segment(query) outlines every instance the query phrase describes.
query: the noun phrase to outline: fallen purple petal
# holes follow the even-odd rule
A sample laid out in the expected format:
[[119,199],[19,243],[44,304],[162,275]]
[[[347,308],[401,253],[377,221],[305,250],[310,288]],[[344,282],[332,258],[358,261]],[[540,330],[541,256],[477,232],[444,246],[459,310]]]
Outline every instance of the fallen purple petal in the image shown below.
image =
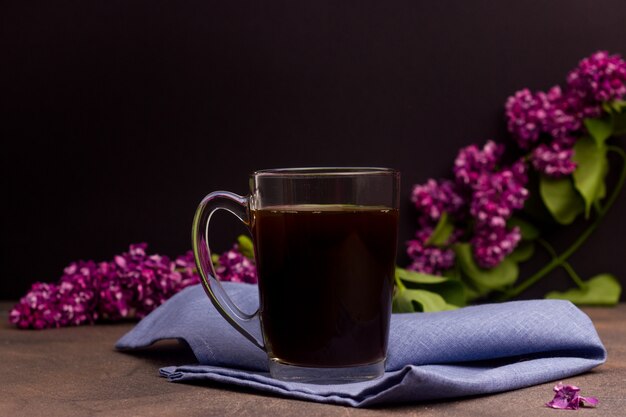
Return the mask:
[[593,397],[583,397],[579,395],[580,389],[579,387],[572,385],[567,385],[560,382],[552,389],[555,393],[554,399],[544,405],[548,407],[559,409],[563,409],[576,410],[585,405],[596,406],[599,402],[597,398]]

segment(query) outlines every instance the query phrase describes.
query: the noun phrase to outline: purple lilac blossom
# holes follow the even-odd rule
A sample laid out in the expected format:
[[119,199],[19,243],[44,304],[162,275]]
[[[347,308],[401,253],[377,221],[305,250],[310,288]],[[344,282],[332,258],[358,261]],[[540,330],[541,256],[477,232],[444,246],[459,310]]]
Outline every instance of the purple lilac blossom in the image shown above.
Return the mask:
[[527,89],[520,90],[506,100],[505,109],[508,129],[522,149],[531,149],[539,140],[543,133],[563,146],[571,148],[582,127],[582,119],[599,117],[602,113],[601,104],[608,101],[623,99],[626,95],[626,62],[618,55],[610,55],[605,51],[598,51],[580,62],[577,68],[568,73],[566,90],[562,91],[559,86],[554,86],[546,93],[539,91],[534,93]]
[[10,313],[9,321],[21,328],[30,328],[39,329],[93,323],[99,315],[95,309],[97,300],[94,284],[98,274],[96,263],[83,261],[70,264],[64,271],[64,275],[57,284],[35,283],[25,297],[23,297]]
[[424,185],[415,185],[412,192],[411,200],[419,211],[436,223],[445,211],[450,215],[454,215],[460,212],[464,204],[464,200],[458,193],[454,182],[447,180],[439,180],[429,179]]
[[[414,186],[411,198],[419,214],[418,221],[420,228],[416,235],[416,239],[407,242],[407,253],[412,260],[411,264],[408,269],[431,274],[439,275],[454,265],[455,255],[450,248],[440,248],[426,243],[433,232],[434,228],[444,212],[453,217],[463,217],[464,200],[458,193],[457,186],[453,181],[445,180],[436,181],[430,178],[425,184]],[[450,245],[456,238],[459,233],[453,233],[448,242]]]
[[470,186],[475,183],[478,178],[485,172],[489,172],[494,170],[504,150],[504,146],[493,141],[488,140],[481,151],[476,145],[471,145],[461,149],[458,154],[454,164],[454,172],[457,182],[461,185]]
[[101,318],[112,320],[118,320],[132,315],[132,308],[130,304],[132,297],[132,293],[121,281],[118,276],[117,265],[113,262],[103,262],[99,264],[100,280],[97,286],[99,300],[97,308]]
[[527,89],[520,90],[506,100],[505,111],[508,129],[522,149],[530,149],[539,141],[541,134],[546,134],[563,143],[574,144],[574,133],[580,130],[582,125],[582,119],[581,115],[589,112],[585,107],[581,110],[581,100],[577,99],[569,94],[564,94],[559,86],[554,86],[546,93],[540,91],[532,93]]
[[9,321],[18,327],[39,329],[92,323],[99,319],[115,320],[128,317],[142,318],[167,299],[185,287],[200,282],[193,268],[193,255],[189,252],[172,262],[166,257],[158,255],[146,255],[147,244],[130,245],[130,252],[115,256],[113,261],[99,263],[78,261],[70,264],[57,284],[35,283],[31,289],[10,312]]
[[97,294],[95,288],[99,274],[97,265],[92,261],[85,262],[81,261],[70,265],[64,269],[64,274],[57,286],[58,294],[58,305],[61,315],[58,322],[60,326],[79,325],[86,323],[93,323],[98,317],[98,313],[96,309],[97,301]]
[[483,227],[476,228],[474,236],[471,241],[474,251],[474,257],[479,266],[486,268],[492,268],[500,264],[504,258],[514,250],[521,239],[521,233],[519,228],[515,227],[509,230],[505,227]]
[[[577,168],[572,159],[575,142],[583,132],[583,119],[599,117],[602,113],[602,102],[625,99],[626,93],[626,62],[617,55],[610,55],[604,51],[599,51],[582,60],[577,68],[569,73],[565,91],[556,85],[546,92],[523,89],[508,98],[505,106],[508,129],[521,148],[530,151],[529,160],[534,169],[550,177],[562,177],[570,174]],[[506,229],[506,223],[514,211],[522,208],[528,196],[526,170],[527,164],[521,160],[510,167],[497,170],[504,148],[489,140],[481,150],[474,144],[460,150],[454,165],[454,173],[457,187],[450,186],[449,182],[430,180],[425,184],[414,187],[412,200],[422,216],[418,220],[421,227],[431,231],[444,211],[451,215],[453,222],[458,221],[468,210],[474,221],[474,236],[469,239],[473,245],[475,259],[480,266],[488,268],[495,266],[514,249],[519,241],[519,229]],[[454,261],[454,254],[446,249],[432,247],[426,244],[427,238],[421,238],[419,232],[416,240],[408,241],[408,252],[413,261],[411,268],[422,271],[439,273]]]
[[143,317],[163,302],[171,294],[171,289],[180,279],[180,274],[174,271],[174,266],[167,257],[156,255],[146,256],[146,244],[130,245],[130,251],[114,257],[109,276],[114,279],[105,279],[104,285],[101,290],[103,317],[114,320],[130,316]]
[[185,287],[191,285],[193,285],[199,282],[198,276],[196,273],[195,258],[193,253],[190,249],[189,251],[175,259],[175,267],[177,271],[181,273],[181,285]]
[[55,327],[59,327],[59,322],[61,315],[57,306],[58,296],[58,290],[56,284],[40,283],[39,282],[32,285],[30,290],[9,313],[9,322],[20,328],[26,328],[41,329]]
[[519,228],[507,229],[507,221],[515,210],[521,210],[529,194],[525,186],[527,182],[526,165],[520,161],[500,171],[491,173],[484,173],[476,183],[470,205],[470,213],[475,220],[474,235],[471,241],[473,249],[474,257],[478,265],[484,268],[492,268],[496,266],[515,249],[521,238]]
[[597,398],[593,397],[584,397],[579,395],[580,389],[579,387],[571,385],[565,385],[560,382],[552,389],[555,393],[554,399],[544,405],[548,407],[559,409],[565,409],[576,410],[585,405],[585,403],[592,406],[596,406],[599,402]]
[[517,92],[512,96],[507,99],[505,106],[505,113],[507,120],[507,126],[509,131],[515,138],[522,149],[528,149],[538,140],[546,121],[550,104],[545,94],[541,92],[533,93],[528,89],[524,89]]
[[[506,229],[506,223],[515,210],[521,210],[529,194],[525,187],[528,181],[526,164],[521,159],[507,168],[495,170],[502,152],[492,141],[488,141],[481,152],[475,145],[468,146],[460,151],[455,163],[455,172],[458,182],[465,185],[469,190],[470,199],[469,203],[470,213],[475,220],[474,237],[470,239],[473,249],[475,260],[481,267],[492,268],[496,266],[509,254],[514,250],[519,241],[519,230],[510,230]],[[487,161],[482,163],[475,161]]]
[[547,111],[547,116],[542,127],[543,131],[559,141],[566,142],[571,142],[575,141],[573,134],[581,129],[582,125],[581,118],[577,116],[579,102],[573,102],[568,94],[564,94],[559,86],[553,86],[545,95],[546,99],[549,104]]
[[191,273],[189,258],[189,253],[172,261],[167,257],[155,254],[146,255],[147,244],[131,245],[129,252],[114,257],[114,261],[108,265],[101,265],[107,271],[104,275],[100,293],[101,299],[100,306],[104,317],[111,319],[118,319],[131,316],[140,318],[145,316],[177,292],[188,286],[199,282],[197,275]]
[[531,163],[536,170],[550,177],[559,178],[571,174],[576,168],[576,164],[572,160],[574,150],[561,145],[557,142],[554,142],[549,145],[543,144],[534,149],[530,157]]
[[422,216],[418,220],[420,227],[415,239],[407,242],[407,252],[412,261],[409,269],[432,274],[440,274],[454,265],[455,256],[449,245],[461,238],[462,230],[456,230],[444,247],[435,247],[426,243],[443,212],[451,214],[452,223],[467,217],[467,211],[474,220],[474,237],[469,239],[473,246],[475,260],[481,267],[490,268],[497,266],[503,259],[515,249],[521,237],[518,229],[507,229],[506,224],[514,211],[522,208],[529,192],[525,187],[528,181],[526,163],[522,159],[507,167],[497,170],[504,147],[489,140],[482,149],[473,144],[461,149],[455,161],[456,188],[450,182],[429,180],[426,184],[415,186],[412,199]]
[[235,244],[232,249],[222,254],[219,258],[219,264],[216,269],[219,279],[223,281],[242,282],[250,283],[254,284],[258,282],[257,271],[253,260],[246,257],[239,251],[238,246]]
[[598,103],[615,100],[622,100],[626,94],[626,62],[618,55],[611,55],[606,51],[598,51],[590,56],[581,60],[578,66],[568,74],[567,79],[568,87],[577,94],[580,98],[590,102],[594,101]]
[[[453,267],[455,260],[455,255],[452,249],[446,248],[440,248],[435,246],[427,245],[426,242],[434,230],[432,227],[422,227],[416,234],[416,239],[407,242],[407,253],[412,260],[411,264],[409,265],[408,269],[424,273],[436,275],[441,275],[444,271]],[[448,243],[455,240],[457,236],[453,235]]]
[[521,209],[529,194],[525,186],[527,182],[526,167],[523,162],[519,161],[509,167],[496,172],[485,172],[480,175],[473,185],[473,194],[470,206],[470,212],[480,227],[505,227],[507,219],[512,215],[513,211]]

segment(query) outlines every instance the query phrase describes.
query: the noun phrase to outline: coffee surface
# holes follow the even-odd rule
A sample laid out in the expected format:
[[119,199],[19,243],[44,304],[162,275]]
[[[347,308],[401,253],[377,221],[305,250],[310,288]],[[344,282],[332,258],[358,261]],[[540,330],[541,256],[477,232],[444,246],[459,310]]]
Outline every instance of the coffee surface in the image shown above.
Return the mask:
[[328,205],[291,206],[268,207],[252,211],[252,227],[255,243],[255,255],[259,275],[260,311],[266,346],[271,357],[290,364],[323,367],[360,365],[377,362],[385,357],[393,286],[397,238],[398,211],[390,208]]

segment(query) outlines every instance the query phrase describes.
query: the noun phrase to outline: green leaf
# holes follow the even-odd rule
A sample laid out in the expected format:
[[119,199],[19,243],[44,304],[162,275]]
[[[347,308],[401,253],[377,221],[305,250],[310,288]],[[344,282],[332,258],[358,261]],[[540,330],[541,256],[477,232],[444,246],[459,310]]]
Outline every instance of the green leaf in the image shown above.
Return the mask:
[[215,267],[219,266],[219,257],[221,257],[217,254],[212,254],[211,257],[212,262],[214,266]]
[[457,264],[456,263],[453,267],[447,270],[443,271],[442,276],[443,276],[452,280],[454,280],[459,281],[461,278],[461,274],[459,268]]
[[419,284],[436,284],[444,282],[448,280],[448,278],[440,276],[421,273],[416,271],[412,271],[400,268],[396,268],[396,274],[401,280]]
[[464,243],[453,246],[461,268],[476,289],[483,295],[489,292],[489,290],[502,290],[511,285],[517,280],[519,273],[519,269],[516,262],[506,257],[497,267],[489,269],[483,269],[476,264],[472,253],[472,249],[470,243]]
[[553,217],[558,223],[566,225],[572,223],[578,215],[584,211],[585,207],[584,201],[576,190],[570,177],[560,178],[555,179],[542,175],[540,178],[540,194],[544,203]]
[[458,307],[447,303],[440,295],[429,291],[417,289],[405,289],[397,292],[394,297],[393,304],[393,311],[396,313],[421,312],[430,312],[457,309]]
[[626,110],[626,101],[622,100],[615,100],[610,103],[610,104],[612,108],[613,108],[615,112],[622,112],[625,108]]
[[[600,201],[606,197],[606,181],[602,181],[602,182],[599,189],[597,193],[596,202],[595,200],[596,203]],[[608,159],[606,164],[604,164],[604,168],[602,174],[602,176],[605,180],[609,171],[609,166]]]
[[584,119],[584,124],[587,129],[591,135],[598,145],[602,145],[613,133],[613,123],[611,117],[604,117],[602,118],[588,118]]
[[508,220],[507,224],[509,228],[514,227],[519,227],[521,234],[523,240],[534,240],[540,236],[540,230],[532,224],[525,220],[515,216],[513,216]]
[[590,138],[586,137],[577,141],[574,147],[574,152],[573,161],[577,163],[577,167],[573,174],[574,184],[576,188],[583,197],[585,204],[585,218],[589,217],[591,208],[594,202],[600,199],[605,192],[604,185],[605,176],[608,171],[607,149],[605,145],[599,145]]
[[465,290],[463,285],[459,280],[447,277],[433,275],[421,273],[415,271],[411,271],[400,268],[396,268],[396,275],[408,289],[422,289],[437,293],[448,303],[458,306],[462,306],[466,305]]
[[467,303],[471,302],[485,295],[492,290],[487,289],[485,289],[482,291],[473,288],[468,285],[464,285],[464,291],[465,289],[464,295]]
[[517,263],[525,261],[531,258],[534,253],[535,247],[534,243],[529,241],[523,241],[518,244],[516,249],[507,257]]
[[620,136],[626,134],[626,107],[623,107],[620,112],[615,112],[611,114],[613,133],[614,136]]
[[614,306],[618,303],[621,292],[621,287],[617,279],[612,274],[600,274],[587,281],[584,289],[577,288],[562,292],[550,292],[545,297],[549,299],[563,299],[568,300],[576,304],[581,305]]
[[443,212],[434,230],[428,239],[425,243],[428,245],[441,246],[446,244],[450,236],[454,230],[454,226],[447,213]]
[[238,240],[238,247],[240,252],[245,256],[250,259],[254,259],[254,249],[252,240],[247,236],[245,235],[240,235],[237,240]]

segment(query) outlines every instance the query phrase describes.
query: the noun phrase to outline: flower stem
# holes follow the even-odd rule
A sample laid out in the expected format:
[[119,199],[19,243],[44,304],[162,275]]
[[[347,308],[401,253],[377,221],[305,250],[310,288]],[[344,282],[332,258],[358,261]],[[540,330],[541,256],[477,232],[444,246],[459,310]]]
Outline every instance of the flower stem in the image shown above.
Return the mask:
[[580,289],[584,289],[588,286],[587,285],[582,279],[575,271],[569,262],[565,261],[564,261],[561,266],[566,270],[570,277],[576,284]]
[[552,246],[545,240],[541,238],[537,238],[537,242],[546,249],[546,251],[550,254],[553,259],[556,258],[558,258],[558,255]]
[[[566,270],[566,271],[570,277],[576,284],[579,288],[583,289],[587,286],[584,282],[571,265],[571,264],[564,260],[561,266]],[[545,240],[541,238],[538,238],[537,241],[551,256],[553,259],[558,258],[558,255],[552,246]]]
[[[620,193],[626,181],[626,152],[619,147],[615,146],[607,146],[608,150],[617,153],[622,159],[622,169],[617,184],[604,206],[598,208],[598,214],[592,223],[583,232],[570,247],[567,248],[561,255],[554,257],[551,261],[529,278],[516,287],[509,290],[497,298],[500,301],[505,301],[518,295],[537,282],[557,267],[562,266],[569,272],[567,266],[573,270],[569,264],[565,265],[567,259],[576,252],[576,251],[589,237],[593,233],[616,200]],[[585,284],[574,272],[575,278],[571,273],[572,279],[580,286]]]

